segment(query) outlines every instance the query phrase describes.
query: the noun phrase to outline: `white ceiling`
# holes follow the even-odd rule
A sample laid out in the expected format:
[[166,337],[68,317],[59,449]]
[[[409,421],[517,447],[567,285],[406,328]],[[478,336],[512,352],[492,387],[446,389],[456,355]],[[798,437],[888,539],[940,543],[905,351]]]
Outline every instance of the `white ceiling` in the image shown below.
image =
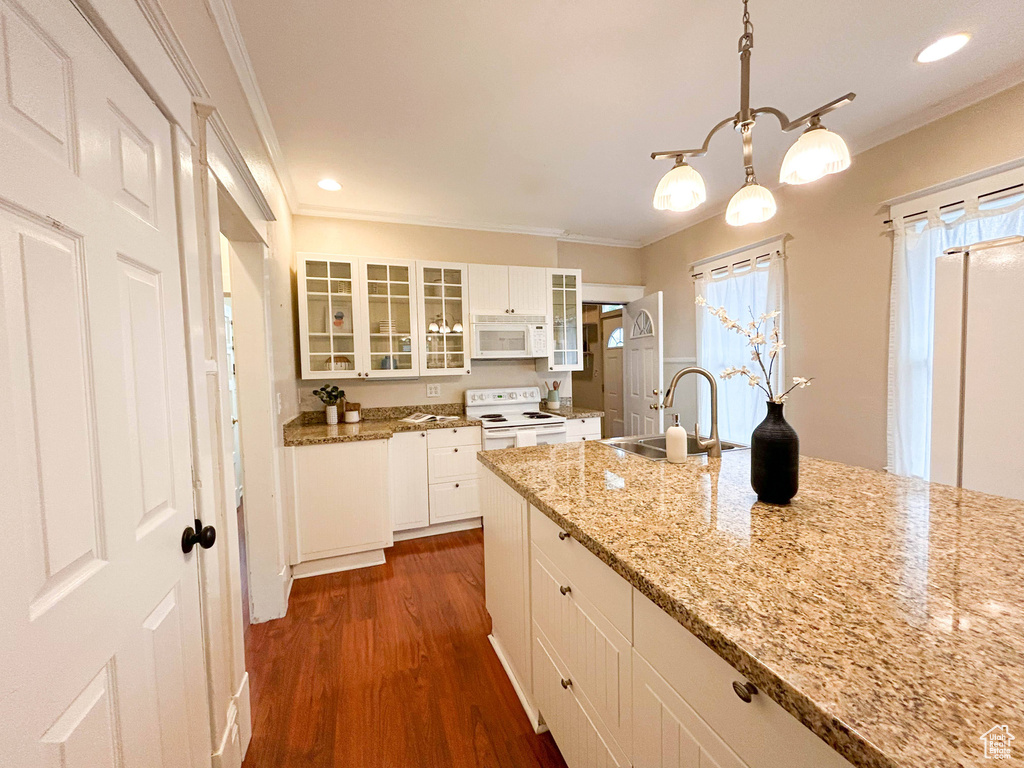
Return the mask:
[[[698,220],[723,205],[743,180],[739,135],[727,130],[715,137],[708,156],[692,162],[707,180],[709,204],[689,214],[658,213],[650,205],[654,187],[671,162],[649,160],[649,152],[699,146],[711,125],[738,110],[738,57],[741,3],[686,0],[645,2],[544,0],[325,1],[235,0],[233,8],[294,187],[293,206],[383,218],[470,226],[548,229],[599,238],[646,242]],[[775,106],[794,117],[847,92],[857,92],[857,100],[824,121],[857,151],[1024,78],[1024,50],[1020,43],[1024,6],[1021,0],[863,0],[843,3],[802,0],[751,0],[755,37],[752,86],[754,106]],[[781,157],[795,136],[781,133],[773,118],[763,117],[755,130],[755,163],[761,182],[775,187]],[[974,40],[959,54],[930,66],[914,63],[916,53],[935,38],[958,31],[972,32]],[[326,175],[343,183],[341,192],[322,192],[315,183]]]

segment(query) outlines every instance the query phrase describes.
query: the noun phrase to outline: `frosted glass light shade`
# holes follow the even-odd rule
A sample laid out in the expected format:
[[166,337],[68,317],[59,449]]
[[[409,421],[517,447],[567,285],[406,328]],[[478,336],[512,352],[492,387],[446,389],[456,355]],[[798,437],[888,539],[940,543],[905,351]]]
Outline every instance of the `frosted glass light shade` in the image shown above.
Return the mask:
[[826,175],[841,172],[849,167],[851,161],[849,151],[843,139],[838,135],[823,128],[814,128],[803,133],[788,151],[783,161],[780,172],[780,182],[797,185],[815,181]]
[[729,225],[740,226],[767,221],[775,215],[777,208],[774,198],[769,190],[757,184],[748,184],[741,188],[732,198],[729,203],[726,214],[726,220]]
[[704,202],[706,198],[706,190],[704,180],[696,170],[685,163],[674,167],[661,178],[655,193],[653,204],[656,209],[680,212],[692,210]]

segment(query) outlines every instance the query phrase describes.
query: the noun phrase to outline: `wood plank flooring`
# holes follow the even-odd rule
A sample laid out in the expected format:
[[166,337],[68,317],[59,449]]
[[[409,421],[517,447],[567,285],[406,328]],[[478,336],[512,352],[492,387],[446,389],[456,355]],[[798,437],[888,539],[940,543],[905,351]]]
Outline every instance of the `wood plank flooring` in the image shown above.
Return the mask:
[[286,618],[249,627],[246,656],[251,680],[253,735],[243,768],[461,768],[465,767],[564,768],[565,764],[549,734],[535,735],[514,691],[488,641],[490,620],[484,606],[482,533],[480,529],[399,543],[387,553],[387,565],[295,581]]

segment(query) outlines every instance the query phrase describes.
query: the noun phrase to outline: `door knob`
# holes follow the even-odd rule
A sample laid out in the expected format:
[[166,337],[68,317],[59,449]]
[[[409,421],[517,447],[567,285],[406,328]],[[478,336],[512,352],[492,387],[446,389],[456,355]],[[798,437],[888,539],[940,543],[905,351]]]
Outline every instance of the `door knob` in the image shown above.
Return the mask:
[[214,544],[216,540],[216,529],[212,526],[203,526],[201,520],[195,519],[194,523],[195,527],[189,526],[183,532],[181,540],[181,547],[183,552],[187,554],[191,552],[197,543],[202,549],[210,549]]

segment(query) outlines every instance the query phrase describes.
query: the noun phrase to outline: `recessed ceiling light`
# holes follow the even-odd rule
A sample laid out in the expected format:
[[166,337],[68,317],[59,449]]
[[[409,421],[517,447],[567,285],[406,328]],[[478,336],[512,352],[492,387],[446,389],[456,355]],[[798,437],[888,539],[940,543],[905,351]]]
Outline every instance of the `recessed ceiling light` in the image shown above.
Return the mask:
[[342,187],[342,185],[334,179],[326,178],[318,181],[318,186],[322,189],[328,191],[339,191]]
[[916,56],[916,61],[920,63],[928,63],[940,60],[949,56],[962,49],[970,39],[970,35],[966,33],[960,33],[954,35],[943,37],[925,48]]

